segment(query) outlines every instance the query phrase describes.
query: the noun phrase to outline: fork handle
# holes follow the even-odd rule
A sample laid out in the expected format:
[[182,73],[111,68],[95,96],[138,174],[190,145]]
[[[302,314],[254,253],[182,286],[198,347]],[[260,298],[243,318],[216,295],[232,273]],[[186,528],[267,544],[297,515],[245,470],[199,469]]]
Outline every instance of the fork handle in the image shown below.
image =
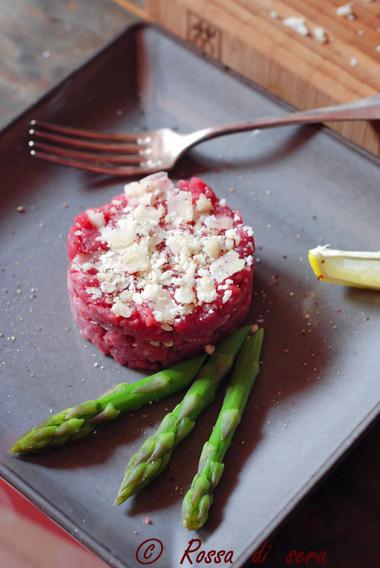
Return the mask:
[[230,134],[259,129],[290,125],[314,124],[332,121],[378,120],[380,119],[380,95],[374,96],[339,105],[304,111],[294,112],[284,116],[259,118],[251,122],[246,122],[214,128],[207,128],[193,133],[189,135],[194,137],[193,145],[206,140]]

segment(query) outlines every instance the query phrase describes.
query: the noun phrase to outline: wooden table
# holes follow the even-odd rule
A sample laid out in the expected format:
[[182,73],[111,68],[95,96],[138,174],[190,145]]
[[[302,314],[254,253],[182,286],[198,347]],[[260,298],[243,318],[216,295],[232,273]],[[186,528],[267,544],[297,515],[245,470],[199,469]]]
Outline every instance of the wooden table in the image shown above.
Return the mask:
[[[0,127],[4,126],[83,61],[124,29],[133,17],[116,4],[108,0],[13,0],[0,2]],[[380,425],[376,425],[365,437],[358,446],[312,496],[294,513],[289,521],[271,540],[272,545],[264,564],[268,568],[278,568],[289,565],[285,561],[286,554],[293,549],[301,551],[327,551],[327,566],[331,568],[377,568],[380,556],[380,495],[379,491],[380,465],[379,451],[380,443]],[[317,560],[310,560],[307,567],[318,566]],[[117,0],[122,4],[126,4],[125,0]]]

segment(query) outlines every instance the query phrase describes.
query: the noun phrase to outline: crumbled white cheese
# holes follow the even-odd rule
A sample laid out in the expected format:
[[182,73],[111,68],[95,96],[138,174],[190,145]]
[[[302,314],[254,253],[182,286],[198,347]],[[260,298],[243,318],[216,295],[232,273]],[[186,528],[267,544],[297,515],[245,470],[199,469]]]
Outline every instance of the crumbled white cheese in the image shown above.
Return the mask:
[[172,321],[178,313],[177,307],[174,301],[170,295],[169,291],[160,286],[152,299],[152,303],[153,311],[155,317],[158,322]]
[[[113,212],[116,217],[107,226],[101,225],[99,240],[108,244],[109,250],[99,251],[99,255],[74,258],[73,265],[79,270],[84,270],[85,263],[96,270],[100,288],[89,288],[88,293],[95,298],[105,294],[104,301],[111,304],[114,315],[131,317],[134,304],[149,306],[164,331],[172,331],[172,324],[193,311],[195,305],[207,304],[216,300],[219,292],[225,304],[233,293],[227,286],[233,282],[228,277],[245,267],[244,260],[232,249],[240,243],[241,218],[236,213],[233,218],[227,215],[210,215],[213,209],[212,201],[201,194],[193,206],[191,192],[175,187],[166,174],[161,172],[138,182],[133,182],[125,187],[127,204],[120,213],[115,208]],[[252,235],[250,228],[244,227],[245,232]],[[220,205],[225,205],[225,200],[221,200]]]
[[245,264],[244,260],[240,258],[239,254],[236,251],[232,250],[226,253],[217,260],[213,262],[210,266],[210,271],[212,275],[216,281],[221,282],[230,276],[244,268]]
[[294,31],[300,35],[304,36],[308,36],[309,32],[305,19],[302,17],[295,16],[291,16],[286,18],[282,20],[282,23],[286,26],[290,28]]
[[212,229],[221,230],[231,228],[233,225],[233,220],[232,218],[228,216],[224,216],[216,217],[212,215],[205,219],[205,222],[206,226]]
[[141,294],[143,299],[148,300],[154,300],[159,292],[161,287],[157,284],[147,284]]
[[165,192],[172,188],[173,188],[173,183],[169,178],[167,173],[162,171],[149,175],[144,178],[139,182],[142,187],[144,191],[154,192],[157,197],[161,192]]
[[127,198],[131,197],[135,197],[139,196],[143,194],[145,190],[144,190],[143,186],[141,186],[139,182],[133,182],[126,184],[124,188],[124,192]]
[[86,272],[91,269],[94,268],[94,264],[88,261],[89,256],[84,254],[77,254],[72,261],[72,268],[75,270],[80,271],[84,271]]
[[132,222],[127,222],[124,220],[120,220],[118,224],[119,226],[118,228],[106,227],[102,230],[100,239],[107,243],[112,250],[116,250],[125,248],[132,244],[136,240],[137,232],[137,227],[136,223]]
[[89,219],[93,226],[99,229],[99,228],[103,227],[105,222],[103,213],[101,211],[97,211],[93,209],[88,209],[87,211],[87,215]]
[[194,217],[194,213],[192,203],[192,196],[190,192],[180,191],[168,199],[168,213],[175,218],[177,217],[185,222],[193,221]]
[[166,243],[169,248],[174,255],[180,256],[184,259],[190,258],[191,251],[190,250],[190,246],[191,238],[189,234],[182,233],[177,231],[174,231],[172,236],[167,238]]
[[135,243],[127,247],[123,252],[121,256],[121,261],[126,272],[132,274],[134,273],[148,270],[150,266],[150,263],[147,245],[143,242],[141,243]]
[[154,192],[158,189],[158,194],[161,190],[165,191],[173,186],[173,185],[166,172],[158,172],[144,178],[138,182],[133,182],[129,183],[124,187],[124,191],[127,198],[131,198],[138,197]]
[[133,295],[134,294],[130,291],[128,290],[124,290],[119,294],[119,298],[123,303],[127,304],[131,302]]
[[246,258],[246,262],[248,266],[251,266],[253,263],[253,257],[252,255],[248,255]]
[[181,304],[190,304],[194,303],[195,299],[193,288],[193,282],[189,281],[183,280],[177,288],[174,297],[177,302]]
[[232,291],[230,290],[226,290],[223,295],[222,300],[223,305],[225,303],[230,299],[232,295]]
[[85,262],[80,266],[80,270],[87,272],[88,271],[94,268],[94,266],[93,264],[89,262]]
[[225,233],[226,238],[228,239],[232,239],[237,246],[240,243],[241,239],[239,234],[237,230],[235,229],[228,229]]
[[203,251],[210,257],[216,259],[220,254],[223,249],[223,238],[216,235],[212,235],[209,237],[205,237],[201,240],[203,240]]
[[143,297],[143,295],[137,292],[135,292],[132,296],[132,301],[139,305],[142,305],[144,300]]
[[324,28],[320,26],[316,26],[318,27],[313,28],[313,34],[314,38],[318,43],[323,44],[327,43],[328,41],[328,37],[326,32]]
[[213,209],[213,206],[211,200],[207,198],[204,194],[201,194],[198,199],[196,203],[197,210],[202,213],[203,212],[208,212]]
[[157,207],[146,206],[141,204],[134,210],[134,216],[139,223],[157,225],[163,216],[165,212],[164,206],[160,205]]
[[343,17],[349,18],[353,16],[354,16],[352,8],[352,3],[347,3],[336,8],[336,13],[338,16]]
[[123,317],[128,318],[132,315],[132,309],[128,306],[124,304],[121,300],[117,298],[111,308],[111,310],[115,315]]
[[102,293],[100,289],[96,287],[87,287],[86,289],[86,293],[93,299],[99,299],[102,295]]
[[196,280],[196,291],[199,303],[209,303],[214,301],[217,297],[217,293],[215,287],[213,278],[209,276],[198,278]]

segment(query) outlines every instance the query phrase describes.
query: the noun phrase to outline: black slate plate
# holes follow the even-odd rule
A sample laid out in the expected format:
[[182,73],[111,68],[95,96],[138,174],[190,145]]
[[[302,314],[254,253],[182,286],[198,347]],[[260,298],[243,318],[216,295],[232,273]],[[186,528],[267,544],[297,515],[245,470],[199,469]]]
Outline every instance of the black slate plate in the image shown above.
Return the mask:
[[[5,130],[0,139],[0,156],[2,167],[0,280],[1,315],[0,362],[3,409],[0,434],[3,475],[76,536],[114,566],[139,566],[134,554],[142,540],[157,537],[165,545],[158,566],[177,566],[191,536],[180,524],[181,497],[192,478],[203,443],[216,416],[220,400],[200,419],[196,429],[176,452],[171,468],[125,507],[111,506],[127,459],[176,399],[167,400],[131,416],[123,417],[85,441],[44,455],[21,459],[7,455],[6,449],[20,434],[51,412],[98,394],[116,382],[134,380],[139,374],[121,368],[80,339],[71,318],[65,283],[66,268],[65,237],[75,212],[105,202],[121,190],[122,180],[104,178],[43,163],[28,157],[26,146],[28,120],[35,116],[66,124],[116,131],[171,126],[183,131],[285,111],[278,102],[208,62],[154,28],[139,25],[132,28]],[[246,222],[253,225],[258,248],[253,317],[263,317],[267,334],[263,358],[265,363],[230,453],[207,527],[199,533],[203,548],[233,550],[235,565],[241,565],[258,546],[377,417],[380,401],[380,362],[378,349],[380,294],[325,285],[314,280],[306,259],[308,247],[328,242],[339,248],[378,249],[379,179],[378,162],[353,149],[321,128],[290,128],[219,139],[194,149],[177,167],[174,178],[201,175],[233,206],[242,209]],[[15,211],[20,204],[26,208],[25,214]],[[148,515],[154,524],[142,523]]]

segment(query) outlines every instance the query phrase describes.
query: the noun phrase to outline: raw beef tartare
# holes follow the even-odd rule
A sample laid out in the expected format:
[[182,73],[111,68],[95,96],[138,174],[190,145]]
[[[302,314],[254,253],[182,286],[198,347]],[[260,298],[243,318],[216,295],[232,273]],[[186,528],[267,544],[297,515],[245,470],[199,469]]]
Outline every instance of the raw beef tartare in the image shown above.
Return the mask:
[[212,350],[212,346],[239,325],[246,316],[250,304],[252,289],[254,244],[252,229],[244,225],[240,213],[230,209],[223,199],[219,199],[208,185],[197,177],[173,184],[164,172],[125,185],[124,193],[102,207],[91,209],[77,216],[68,236],[68,255],[70,260],[68,284],[72,310],[82,336],[92,342],[105,354],[109,354],[119,363],[137,369],[155,369],[169,365],[203,350]]

